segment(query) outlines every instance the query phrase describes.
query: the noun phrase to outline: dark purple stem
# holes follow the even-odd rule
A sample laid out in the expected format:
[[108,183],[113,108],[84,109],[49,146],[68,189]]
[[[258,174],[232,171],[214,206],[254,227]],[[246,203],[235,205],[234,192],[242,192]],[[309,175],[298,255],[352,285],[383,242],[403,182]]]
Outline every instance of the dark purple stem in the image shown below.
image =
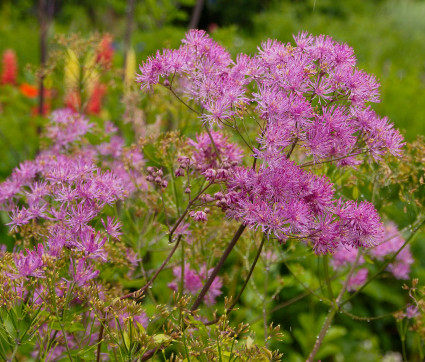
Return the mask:
[[195,311],[199,306],[202,302],[211,285],[227,258],[239,239],[247,225],[241,224],[230,242],[220,259],[218,263],[213,270],[205,284],[191,308],[191,311]]
[[194,29],[198,27],[200,18],[202,11],[204,3],[204,0],[197,0],[197,1],[192,13],[190,22],[189,27],[189,29]]

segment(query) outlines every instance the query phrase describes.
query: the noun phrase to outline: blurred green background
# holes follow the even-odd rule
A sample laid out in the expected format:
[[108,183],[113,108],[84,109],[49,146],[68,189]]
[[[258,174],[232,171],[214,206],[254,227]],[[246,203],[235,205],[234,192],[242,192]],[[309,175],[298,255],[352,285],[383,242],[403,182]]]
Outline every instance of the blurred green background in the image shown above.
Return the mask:
[[[240,52],[254,53],[261,41],[271,37],[285,42],[292,41],[292,35],[302,31],[330,35],[340,42],[347,42],[355,49],[359,67],[377,75],[381,82],[382,102],[376,108],[379,113],[387,115],[399,127],[405,130],[407,139],[412,140],[416,135],[425,133],[425,113],[423,109],[425,98],[425,2],[417,0],[288,0],[284,1],[234,0],[205,0],[198,27],[212,31],[213,37],[229,48],[233,54]],[[188,26],[196,0],[134,0],[134,25],[131,39],[139,64],[148,55],[165,46],[177,46]],[[120,0],[91,1],[87,0],[54,1],[53,21],[49,31],[49,38],[53,40],[54,34],[76,32],[84,35],[94,31],[112,33],[117,56],[123,53],[123,42],[127,20],[126,10],[130,1]],[[38,23],[38,2],[33,0],[3,0],[0,9],[0,51],[10,48],[16,49],[21,69],[28,63],[37,63],[39,58]]]
[[[284,1],[262,0],[205,0],[198,26],[211,31],[214,38],[230,49],[233,54],[240,52],[254,53],[258,45],[267,38],[274,38],[286,42],[292,41],[292,35],[304,30],[314,34],[327,34],[342,42],[346,42],[353,47],[357,56],[359,67],[377,75],[381,83],[382,103],[375,108],[380,113],[387,116],[400,128],[406,131],[406,139],[411,140],[418,134],[425,134],[425,113],[423,109],[425,98],[425,2],[417,0],[288,0]],[[188,26],[196,0],[134,0],[134,23],[131,40],[139,64],[148,55],[162,47],[177,46]],[[114,47],[118,56],[123,54],[129,0],[104,0],[100,1],[78,0],[58,1],[46,0],[54,3],[53,20],[49,30],[50,41],[56,34],[75,32],[85,35],[94,31],[111,33],[114,39]],[[0,9],[0,52],[10,47],[16,50],[21,70],[29,63],[37,63],[39,58],[38,21],[38,0],[3,0]],[[29,76],[21,72],[20,77]]]

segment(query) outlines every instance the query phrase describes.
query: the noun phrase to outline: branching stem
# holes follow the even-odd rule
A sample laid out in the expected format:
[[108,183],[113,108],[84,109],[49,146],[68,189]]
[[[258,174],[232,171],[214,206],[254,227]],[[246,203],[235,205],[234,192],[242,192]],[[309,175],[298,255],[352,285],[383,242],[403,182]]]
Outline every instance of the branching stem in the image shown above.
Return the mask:
[[227,258],[239,239],[247,225],[241,224],[224,252],[216,266],[214,268],[212,272],[209,276],[204,286],[199,294],[196,299],[191,308],[191,311],[195,311],[199,306],[202,302],[211,285]]

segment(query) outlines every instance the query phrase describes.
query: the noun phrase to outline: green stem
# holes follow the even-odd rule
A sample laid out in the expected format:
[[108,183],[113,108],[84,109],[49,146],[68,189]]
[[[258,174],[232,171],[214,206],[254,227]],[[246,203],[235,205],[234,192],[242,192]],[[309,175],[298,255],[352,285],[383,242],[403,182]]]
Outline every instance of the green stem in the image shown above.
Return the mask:
[[336,313],[340,308],[342,304],[340,302],[348,286],[350,280],[359,261],[360,256],[360,252],[358,252],[355,260],[340,292],[335,300],[332,305],[332,307],[327,316],[324,324],[316,339],[314,346],[309,356],[305,362],[313,362],[316,355],[322,343],[331,324]]
[[174,195],[177,208],[177,209],[179,216],[181,211],[180,209],[180,205],[177,193],[177,191],[175,183],[175,178],[174,173],[171,167],[171,170],[170,175],[171,173],[172,186]]
[[270,267],[266,266],[265,276],[264,285],[263,308],[262,312],[263,316],[264,338],[266,342],[268,337],[267,324],[267,300],[268,282],[269,272],[269,268]]
[[[104,323],[102,322],[100,327],[98,339],[97,353],[96,360],[98,362],[100,361],[101,350],[102,340],[103,342],[104,327]],[[106,319],[106,313],[105,311],[104,319]]]
[[163,208],[166,222],[168,230],[170,230],[170,225],[168,216],[165,205],[164,198],[164,194],[162,190],[162,187],[160,187],[160,189],[162,204]]
[[318,336],[317,337],[316,342],[309,356],[306,361],[307,362],[313,362],[314,358],[318,351],[321,345],[329,327],[330,327],[337,310],[336,308],[332,308],[330,312],[329,312],[327,316],[324,324]]
[[10,360],[10,362],[14,362],[12,361],[14,360],[20,344],[20,340],[18,338],[15,342],[15,346],[12,353]]
[[184,285],[185,265],[185,254],[184,241],[180,244],[182,245],[181,250],[181,278],[180,282],[179,291],[180,296],[183,296],[184,289]]
[[169,87],[165,86],[166,88],[170,90],[173,95],[183,104],[189,109],[193,112],[199,115],[201,115],[201,113],[197,111],[190,106],[178,96],[176,92],[172,89],[171,84]]
[[328,289],[329,297],[332,301],[334,299],[332,287],[330,278],[329,274],[328,261],[328,256],[325,254],[323,257],[323,262],[325,277],[327,287]]
[[189,350],[188,350],[186,338],[185,333],[185,328],[182,326],[183,318],[181,313],[180,318],[180,324],[182,329],[183,341],[185,352],[187,357],[187,361],[189,362],[191,361],[190,358]]

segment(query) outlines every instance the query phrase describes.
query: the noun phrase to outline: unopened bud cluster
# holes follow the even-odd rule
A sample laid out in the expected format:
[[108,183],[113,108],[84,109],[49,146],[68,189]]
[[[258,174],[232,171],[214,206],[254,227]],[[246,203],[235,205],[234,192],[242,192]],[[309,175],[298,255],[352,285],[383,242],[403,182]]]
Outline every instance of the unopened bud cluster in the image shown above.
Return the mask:
[[166,188],[168,185],[168,181],[163,178],[163,173],[162,169],[158,169],[154,167],[150,166],[147,169],[148,175],[146,178],[147,181],[155,184],[161,187],[162,188]]
[[186,172],[188,169],[190,165],[190,161],[189,157],[183,156],[179,156],[181,157],[178,157],[177,161],[179,165],[178,169],[175,171],[175,175],[176,177],[180,177],[185,176]]
[[238,165],[238,162],[234,161],[230,161],[225,160],[220,166],[221,167],[217,169],[211,168],[209,168],[202,173],[206,179],[207,180],[211,182],[213,182],[226,181],[228,178],[230,174],[230,169]]

